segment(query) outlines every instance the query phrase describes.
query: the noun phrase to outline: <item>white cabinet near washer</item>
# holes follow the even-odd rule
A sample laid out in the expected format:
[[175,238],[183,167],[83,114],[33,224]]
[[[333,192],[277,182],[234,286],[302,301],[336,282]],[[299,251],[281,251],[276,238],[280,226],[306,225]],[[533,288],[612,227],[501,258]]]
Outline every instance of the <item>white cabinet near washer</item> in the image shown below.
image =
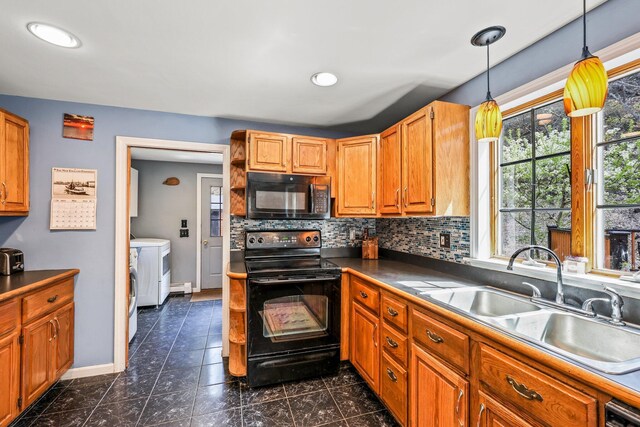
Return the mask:
[[138,307],[151,306],[160,306],[169,294],[171,276],[170,241],[165,239],[143,238],[137,238],[130,241],[130,248],[140,248],[137,273],[138,275]]

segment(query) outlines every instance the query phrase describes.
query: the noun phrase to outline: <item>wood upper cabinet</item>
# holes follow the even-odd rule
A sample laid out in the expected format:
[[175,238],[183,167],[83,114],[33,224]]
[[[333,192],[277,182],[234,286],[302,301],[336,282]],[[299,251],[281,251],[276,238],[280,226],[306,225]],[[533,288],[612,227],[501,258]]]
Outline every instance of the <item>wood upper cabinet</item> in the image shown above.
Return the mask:
[[411,425],[420,427],[441,426],[459,426],[463,427],[468,425],[469,384],[466,380],[415,344],[411,348],[410,378]]
[[26,216],[29,211],[29,125],[27,121],[6,111],[0,110],[0,216]]
[[358,303],[354,301],[351,304],[351,327],[352,335],[350,339],[351,345],[351,361],[354,366],[366,380],[374,391],[378,394],[379,386],[380,362],[379,337],[379,319]]
[[20,394],[19,390],[20,364],[19,358],[20,352],[20,348],[18,339],[20,334],[17,331],[12,334],[0,338],[0,397],[0,426],[8,425],[12,419],[14,419],[18,412],[18,401]]
[[250,132],[248,138],[248,170],[286,173],[289,165],[290,152],[289,147],[290,143],[289,139],[286,135],[266,133]]
[[292,154],[293,158],[292,173],[306,173],[320,175],[325,175],[327,172],[327,154],[328,140],[319,138],[303,137],[294,136],[292,139]]
[[432,106],[427,106],[410,116],[402,122],[402,148],[403,154],[402,187],[403,212],[408,213],[432,213],[435,205],[433,182],[434,177],[432,120],[433,110]]
[[533,426],[507,408],[481,391],[480,390],[478,400],[478,406],[476,414],[477,420],[476,425],[479,427],[531,427]]
[[401,129],[401,125],[395,125],[382,133],[380,137],[378,156],[378,171],[379,175],[378,184],[378,191],[379,195],[378,202],[378,209],[381,214],[402,214],[402,203],[402,150]]
[[342,215],[355,215],[372,216],[376,214],[376,174],[377,136],[360,137],[337,140],[338,176],[338,191],[337,214]]

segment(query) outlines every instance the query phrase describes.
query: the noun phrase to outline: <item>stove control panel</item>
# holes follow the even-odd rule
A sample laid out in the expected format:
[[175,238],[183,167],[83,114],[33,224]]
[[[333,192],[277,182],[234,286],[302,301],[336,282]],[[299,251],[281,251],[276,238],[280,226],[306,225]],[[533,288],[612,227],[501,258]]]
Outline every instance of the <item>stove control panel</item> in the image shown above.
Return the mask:
[[272,249],[285,248],[289,249],[304,248],[320,248],[322,244],[321,241],[321,232],[318,230],[274,230],[270,231],[246,231],[246,249]]

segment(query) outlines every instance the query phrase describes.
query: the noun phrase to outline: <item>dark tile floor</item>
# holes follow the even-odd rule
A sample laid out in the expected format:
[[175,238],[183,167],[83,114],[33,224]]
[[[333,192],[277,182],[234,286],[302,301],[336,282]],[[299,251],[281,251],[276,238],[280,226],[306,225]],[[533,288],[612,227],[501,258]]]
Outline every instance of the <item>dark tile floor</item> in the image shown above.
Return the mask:
[[281,385],[251,389],[228,373],[226,361],[221,357],[222,306],[220,301],[190,303],[190,296],[171,298],[159,309],[140,309],[138,317],[138,331],[130,346],[130,368],[122,373],[58,382],[16,420],[11,427],[42,426],[119,426],[263,426],[327,426],[335,427],[358,426],[396,426],[396,423],[350,365],[344,365],[337,375]]

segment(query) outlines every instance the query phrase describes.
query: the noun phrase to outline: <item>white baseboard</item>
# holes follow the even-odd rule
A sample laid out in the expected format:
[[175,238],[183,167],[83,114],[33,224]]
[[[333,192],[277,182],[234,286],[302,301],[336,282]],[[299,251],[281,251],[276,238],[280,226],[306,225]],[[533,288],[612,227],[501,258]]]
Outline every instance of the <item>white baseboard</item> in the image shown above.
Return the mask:
[[63,380],[75,379],[113,373],[115,372],[113,363],[98,365],[76,368],[72,368],[67,371],[62,377]]
[[186,282],[184,283],[172,283],[170,286],[170,293],[174,293],[185,292],[183,293],[188,294],[192,293],[192,282]]

